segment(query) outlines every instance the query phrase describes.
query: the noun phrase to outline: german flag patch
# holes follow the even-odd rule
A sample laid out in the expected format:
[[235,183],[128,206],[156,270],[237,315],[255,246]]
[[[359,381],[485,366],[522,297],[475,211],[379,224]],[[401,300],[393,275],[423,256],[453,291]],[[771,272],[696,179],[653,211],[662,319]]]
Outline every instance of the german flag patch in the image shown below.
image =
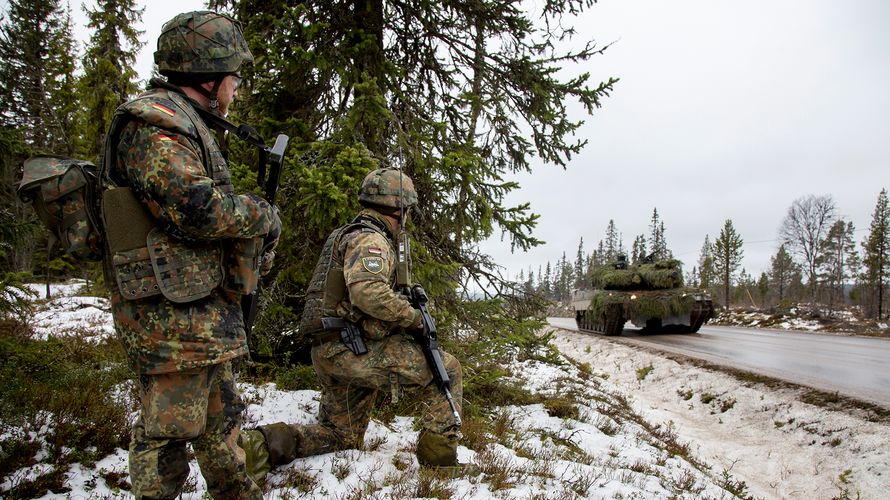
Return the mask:
[[381,248],[371,247],[367,248],[369,254],[376,255],[382,255],[383,251]]
[[175,139],[169,136],[162,134],[158,134],[159,140],[164,141],[174,141]]
[[158,103],[155,103],[151,105],[151,107],[156,110],[166,114],[172,117],[175,116],[176,112],[171,109]]

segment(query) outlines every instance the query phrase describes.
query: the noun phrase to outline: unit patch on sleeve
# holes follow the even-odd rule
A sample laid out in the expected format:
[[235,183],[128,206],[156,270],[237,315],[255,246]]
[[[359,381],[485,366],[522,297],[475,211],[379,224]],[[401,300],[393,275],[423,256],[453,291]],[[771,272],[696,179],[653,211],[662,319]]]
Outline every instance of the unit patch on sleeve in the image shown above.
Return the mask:
[[365,270],[373,274],[377,274],[381,272],[383,268],[383,259],[380,257],[363,257],[361,261],[363,266]]

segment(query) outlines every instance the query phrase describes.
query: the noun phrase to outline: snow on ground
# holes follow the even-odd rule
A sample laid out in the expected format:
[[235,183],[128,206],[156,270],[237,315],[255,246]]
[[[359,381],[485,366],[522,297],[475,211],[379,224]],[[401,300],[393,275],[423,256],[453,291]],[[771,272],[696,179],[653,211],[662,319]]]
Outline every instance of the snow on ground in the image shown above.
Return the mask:
[[648,419],[655,422],[670,422],[682,440],[690,442],[697,454],[718,471],[728,469],[737,479],[745,481],[754,495],[766,498],[831,498],[840,495],[845,488],[854,498],[858,494],[863,498],[886,498],[890,489],[890,425],[865,420],[849,414],[828,410],[798,401],[794,389],[771,389],[744,383],[729,375],[685,364],[605,339],[557,329],[556,344],[564,354],[580,361],[589,362],[596,373],[606,374],[609,381],[628,394],[636,408]]
[[[448,496],[452,498],[731,498],[724,486],[765,498],[833,498],[847,493],[864,498],[885,498],[890,488],[890,427],[798,402],[793,391],[746,386],[731,376],[687,365],[602,338],[559,331],[554,342],[562,352],[580,363],[590,363],[592,375],[569,364],[556,366],[538,361],[516,362],[513,375],[532,390],[555,401],[573,394],[583,403],[569,406],[576,413],[560,414],[545,404],[503,407],[493,417],[501,430],[496,443],[474,450],[461,445],[458,459],[480,465],[482,475],[440,480],[419,474],[413,448],[417,434],[412,417],[400,416],[389,422],[372,421],[362,449],[299,459],[273,472],[266,488],[266,498],[354,498],[403,498]],[[316,391],[281,391],[271,384],[259,386],[242,383],[246,426],[277,422],[304,423],[315,422],[319,395]],[[66,494],[47,494],[42,498],[133,498],[127,489],[127,452],[120,449],[88,468],[76,463],[67,471]],[[53,300],[42,304],[34,320],[45,334],[75,331],[86,322],[106,334],[112,331],[107,305],[72,297],[79,285],[57,288]],[[46,473],[51,466],[42,462],[0,480],[0,496],[23,478]],[[183,499],[203,499],[207,488],[193,460]],[[688,455],[670,441],[672,433],[691,446]],[[84,319],[84,308],[99,311]]]
[[[567,363],[557,367],[538,361],[525,361],[514,366],[515,379],[526,382],[530,389],[557,399],[563,391],[587,394],[583,405],[568,404],[575,412],[560,419],[541,404],[501,408],[494,418],[501,419],[503,432],[496,443],[474,450],[462,445],[458,451],[461,462],[479,464],[481,475],[453,478],[433,478],[420,474],[413,449],[417,434],[413,417],[401,416],[390,422],[372,421],[366,436],[364,448],[300,459],[273,472],[266,487],[266,498],[292,498],[297,496],[349,498],[362,495],[373,498],[405,498],[443,496],[454,498],[525,498],[536,496],[551,498],[661,498],[669,496],[719,498],[731,496],[716,483],[713,475],[670,453],[638,423],[614,412],[606,414],[602,412],[620,406],[609,382],[586,382],[579,370]],[[82,282],[53,287],[53,300],[39,302],[34,320],[40,335],[72,333],[87,325],[103,335],[112,331],[107,305],[77,295]],[[306,423],[316,421],[319,393],[315,391],[280,391],[272,384],[258,386],[241,383],[241,388],[247,405],[245,427],[279,421]],[[127,451],[120,449],[89,467],[74,463],[67,471],[65,485],[71,491],[48,494],[41,498],[132,498],[127,486]],[[53,466],[41,462],[0,479],[0,495],[22,481],[47,473]],[[194,460],[182,499],[198,499],[206,496],[206,485]],[[86,319],[84,309],[95,309]]]
[[[264,498],[353,498],[364,494],[371,498],[411,498],[429,496],[447,496],[454,498],[629,498],[652,499],[679,495],[686,498],[731,498],[707,475],[680,458],[672,456],[641,438],[645,431],[638,425],[626,422],[616,424],[609,433],[600,430],[604,417],[591,405],[583,405],[578,419],[552,417],[542,404],[504,408],[502,415],[513,430],[503,444],[494,444],[477,452],[462,446],[458,449],[461,462],[476,462],[484,470],[482,475],[426,482],[419,475],[412,448],[417,436],[412,417],[397,417],[387,424],[373,419],[366,435],[364,451],[352,450],[299,459],[277,470],[269,477]],[[315,422],[319,394],[315,391],[280,391],[272,383],[260,386],[240,384],[245,400],[254,402],[246,409],[246,420],[256,425],[284,420],[295,423]],[[128,492],[110,486],[105,478],[125,478],[127,470],[126,450],[119,450],[88,469],[76,464],[69,469],[66,485],[72,490],[63,494],[48,494],[41,498],[133,498]],[[525,362],[518,376],[543,388],[559,387],[561,379],[574,378],[572,366],[558,368],[538,362]],[[204,499],[206,485],[193,460],[183,499]],[[47,472],[32,468],[18,472],[17,477]]]
[[101,337],[113,335],[114,331],[110,313],[110,301],[105,298],[78,295],[87,283],[83,280],[71,280],[65,283],[50,285],[50,299],[46,299],[46,286],[42,284],[28,284],[27,287],[36,293],[43,303],[31,319],[31,324],[35,333],[35,338],[45,339],[49,336],[87,335]]

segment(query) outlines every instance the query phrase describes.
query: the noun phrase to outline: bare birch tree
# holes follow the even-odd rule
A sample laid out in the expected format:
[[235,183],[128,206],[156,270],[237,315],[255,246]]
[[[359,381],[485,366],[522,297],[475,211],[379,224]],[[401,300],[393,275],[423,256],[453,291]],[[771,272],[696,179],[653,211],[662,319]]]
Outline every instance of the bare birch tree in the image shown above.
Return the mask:
[[834,201],[831,195],[825,195],[819,196],[809,195],[793,201],[779,229],[779,235],[782,242],[791,253],[799,258],[806,274],[810,288],[810,299],[815,302],[816,296],[818,258],[821,244],[829,229],[836,219],[836,209]]

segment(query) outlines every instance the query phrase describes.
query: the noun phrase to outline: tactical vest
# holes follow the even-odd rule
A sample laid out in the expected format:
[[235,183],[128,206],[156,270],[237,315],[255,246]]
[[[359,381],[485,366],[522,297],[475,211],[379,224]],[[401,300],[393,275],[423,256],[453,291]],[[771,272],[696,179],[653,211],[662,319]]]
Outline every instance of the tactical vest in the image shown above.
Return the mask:
[[345,235],[358,230],[378,233],[388,238],[387,234],[383,228],[377,226],[372,222],[360,216],[348,224],[334,230],[325,242],[311,280],[308,285],[305,306],[301,317],[300,330],[301,335],[315,335],[324,330],[321,321],[321,317],[340,317],[358,323],[364,315],[350,306],[343,270],[344,264],[344,255],[339,251],[340,243]]
[[103,153],[103,180],[114,186],[103,193],[102,210],[108,248],[106,265],[125,300],[136,300],[161,294],[170,301],[182,303],[204,298],[222,284],[226,289],[243,294],[251,293],[256,286],[262,238],[211,242],[195,241],[171,224],[164,226],[138,200],[139,196],[115,170],[120,132],[135,117],[153,126],[185,136],[199,143],[206,175],[213,180],[214,187],[225,193],[233,192],[227,161],[212,132],[185,97],[164,89],[154,89],[118,108],[112,122]]

